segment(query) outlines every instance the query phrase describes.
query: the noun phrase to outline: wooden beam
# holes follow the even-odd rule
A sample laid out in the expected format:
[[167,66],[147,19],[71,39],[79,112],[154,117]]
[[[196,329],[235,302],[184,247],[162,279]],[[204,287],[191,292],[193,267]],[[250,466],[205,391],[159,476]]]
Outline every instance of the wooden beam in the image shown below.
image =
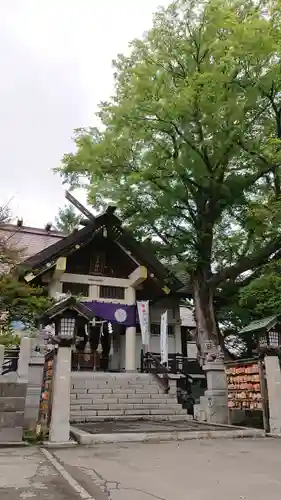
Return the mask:
[[24,276],[24,281],[25,279],[26,283],[30,283],[34,278],[35,280],[36,275],[32,272],[29,273]]
[[62,275],[66,270],[67,257],[62,256],[57,259],[54,272],[52,276],[52,280],[59,280]]
[[[29,283],[32,281],[36,278],[50,271],[51,268],[55,266],[56,262],[50,262],[45,265],[45,266],[38,270],[35,270],[33,273],[32,271],[27,273],[24,277],[24,280],[27,282],[25,283]],[[50,280],[46,281],[49,282]]]
[[134,288],[147,279],[148,274],[147,272],[147,268],[144,266],[139,266],[129,275],[130,281],[131,286]]
[[93,220],[91,221],[95,220],[95,218],[92,213],[77,200],[72,194],[67,191],[65,193],[65,198],[74,206],[88,219]]

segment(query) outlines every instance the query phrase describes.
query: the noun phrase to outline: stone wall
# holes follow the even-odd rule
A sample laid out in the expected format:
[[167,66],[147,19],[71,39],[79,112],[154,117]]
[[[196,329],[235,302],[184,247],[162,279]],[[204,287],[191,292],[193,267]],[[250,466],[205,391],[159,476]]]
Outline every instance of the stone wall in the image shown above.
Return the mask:
[[19,442],[22,440],[23,429],[24,425],[24,413],[26,396],[27,386],[27,381],[11,380],[17,375],[13,373],[5,376],[0,376],[0,443]]
[[[0,443],[21,441],[22,437],[23,428],[33,428],[37,425],[44,363],[44,356],[34,351],[33,339],[24,336],[21,341],[17,372],[11,372],[0,377]],[[2,367],[4,356],[4,346],[0,346],[0,367]]]

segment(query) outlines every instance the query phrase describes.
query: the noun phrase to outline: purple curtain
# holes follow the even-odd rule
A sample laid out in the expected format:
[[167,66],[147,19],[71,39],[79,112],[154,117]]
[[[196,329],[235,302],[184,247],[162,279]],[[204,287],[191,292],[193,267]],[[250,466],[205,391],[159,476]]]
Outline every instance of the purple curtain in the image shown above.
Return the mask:
[[95,315],[113,323],[115,323],[126,326],[136,326],[136,305],[128,305],[112,303],[95,301],[88,301],[82,303],[89,308]]

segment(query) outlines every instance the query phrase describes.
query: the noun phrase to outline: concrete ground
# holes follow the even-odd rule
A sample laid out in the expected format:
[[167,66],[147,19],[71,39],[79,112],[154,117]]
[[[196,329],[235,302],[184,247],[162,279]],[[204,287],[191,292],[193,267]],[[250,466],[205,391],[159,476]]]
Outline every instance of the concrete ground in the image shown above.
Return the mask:
[[[281,500],[281,439],[260,438],[255,440],[243,439],[229,440],[231,439],[197,440],[180,442],[154,443],[106,444],[88,448],[79,447],[70,451],[61,449],[55,453],[66,468],[96,500],[175,500],[263,500],[267,498],[271,500]],[[90,489],[93,484],[101,488],[103,493],[98,494]]]
[[159,443],[106,444],[93,447],[77,447],[53,451],[30,448],[4,449],[0,450],[0,500],[24,500],[30,498],[36,500],[195,500],[263,500],[267,498],[271,500],[281,500],[281,439],[260,438],[258,439],[217,439]]
[[0,500],[24,500],[28,499],[35,500],[80,500],[80,497],[69,484],[51,464],[37,448],[22,448],[4,448],[0,450]]

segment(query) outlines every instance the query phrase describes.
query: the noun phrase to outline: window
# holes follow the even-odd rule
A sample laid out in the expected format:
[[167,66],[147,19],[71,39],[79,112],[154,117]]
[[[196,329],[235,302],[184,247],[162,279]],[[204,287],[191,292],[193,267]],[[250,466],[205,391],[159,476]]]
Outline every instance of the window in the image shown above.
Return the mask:
[[83,283],[77,283],[63,282],[62,287],[62,293],[69,293],[73,295],[81,295],[85,297],[89,297],[89,284]]
[[99,288],[99,297],[102,298],[113,299],[117,299],[124,300],[125,296],[125,288],[112,286],[101,285]]

